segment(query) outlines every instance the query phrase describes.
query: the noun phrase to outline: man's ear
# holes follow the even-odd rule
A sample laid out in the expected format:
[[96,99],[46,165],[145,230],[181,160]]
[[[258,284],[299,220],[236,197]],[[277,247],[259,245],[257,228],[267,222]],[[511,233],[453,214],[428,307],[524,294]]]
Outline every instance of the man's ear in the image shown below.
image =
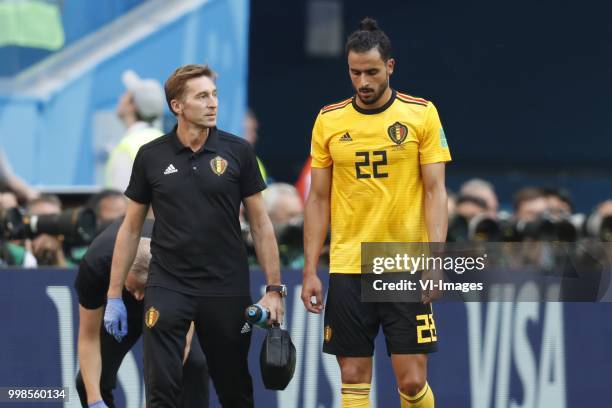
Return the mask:
[[172,99],[170,102],[170,104],[174,113],[178,115],[178,114],[182,113],[183,105],[180,101],[176,99]]
[[387,64],[387,70],[390,76],[393,73],[395,64],[395,60],[393,58],[389,58],[389,59],[386,64]]

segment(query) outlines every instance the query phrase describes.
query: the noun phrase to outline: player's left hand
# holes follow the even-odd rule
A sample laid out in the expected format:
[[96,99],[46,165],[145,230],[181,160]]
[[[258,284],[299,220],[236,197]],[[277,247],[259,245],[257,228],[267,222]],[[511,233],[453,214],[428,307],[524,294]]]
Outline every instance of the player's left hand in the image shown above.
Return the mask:
[[435,284],[435,287],[421,291],[421,300],[423,304],[428,304],[442,297],[442,292],[439,287],[440,281],[441,283],[443,279],[443,275],[441,270],[435,268],[431,270],[424,270],[421,275],[421,281],[424,282],[430,281],[432,282],[428,285]]
[[272,291],[265,294],[257,303],[269,310],[270,314],[269,320],[269,324],[275,323],[282,324],[284,315],[284,303],[282,298],[280,294]]
[[117,298],[108,298],[104,316],[104,325],[107,332],[113,336],[119,343],[127,334],[128,329],[127,320],[127,311],[124,303],[121,297]]

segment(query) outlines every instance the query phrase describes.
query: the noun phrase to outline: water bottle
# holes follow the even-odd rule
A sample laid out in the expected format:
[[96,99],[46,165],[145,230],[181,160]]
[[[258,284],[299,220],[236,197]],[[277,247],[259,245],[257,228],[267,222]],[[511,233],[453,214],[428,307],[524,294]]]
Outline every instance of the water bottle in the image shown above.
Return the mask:
[[245,310],[245,317],[248,322],[254,325],[261,327],[268,327],[268,321],[270,314],[268,309],[258,304],[254,304],[250,306]]

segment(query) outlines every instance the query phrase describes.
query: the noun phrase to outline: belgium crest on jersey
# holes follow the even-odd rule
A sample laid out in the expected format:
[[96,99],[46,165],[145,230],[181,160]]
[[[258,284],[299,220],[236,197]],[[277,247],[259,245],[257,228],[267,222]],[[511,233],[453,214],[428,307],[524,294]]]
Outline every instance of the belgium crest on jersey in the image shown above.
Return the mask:
[[406,139],[408,135],[408,128],[404,125],[399,122],[395,122],[395,123],[388,127],[388,134],[391,140],[398,145],[401,145]]
[[147,311],[145,315],[145,323],[148,328],[152,328],[157,322],[160,314],[158,310],[153,307],[150,307]]
[[210,163],[211,168],[213,172],[219,176],[223,174],[226,171],[228,164],[226,160],[219,156],[217,156],[211,160]]
[[327,325],[324,329],[324,340],[325,342],[329,342],[331,340],[332,334],[332,330],[331,326]]

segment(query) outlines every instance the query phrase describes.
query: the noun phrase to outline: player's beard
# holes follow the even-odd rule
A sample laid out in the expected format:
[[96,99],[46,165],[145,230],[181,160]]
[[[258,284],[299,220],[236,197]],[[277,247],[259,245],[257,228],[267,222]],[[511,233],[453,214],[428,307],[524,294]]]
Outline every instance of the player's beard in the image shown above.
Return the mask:
[[365,105],[373,105],[377,103],[383,95],[389,86],[389,78],[388,75],[385,82],[380,86],[378,90],[374,90],[370,88],[367,89],[373,91],[370,97],[363,99],[360,94],[358,89],[356,90],[356,94],[360,101]]

